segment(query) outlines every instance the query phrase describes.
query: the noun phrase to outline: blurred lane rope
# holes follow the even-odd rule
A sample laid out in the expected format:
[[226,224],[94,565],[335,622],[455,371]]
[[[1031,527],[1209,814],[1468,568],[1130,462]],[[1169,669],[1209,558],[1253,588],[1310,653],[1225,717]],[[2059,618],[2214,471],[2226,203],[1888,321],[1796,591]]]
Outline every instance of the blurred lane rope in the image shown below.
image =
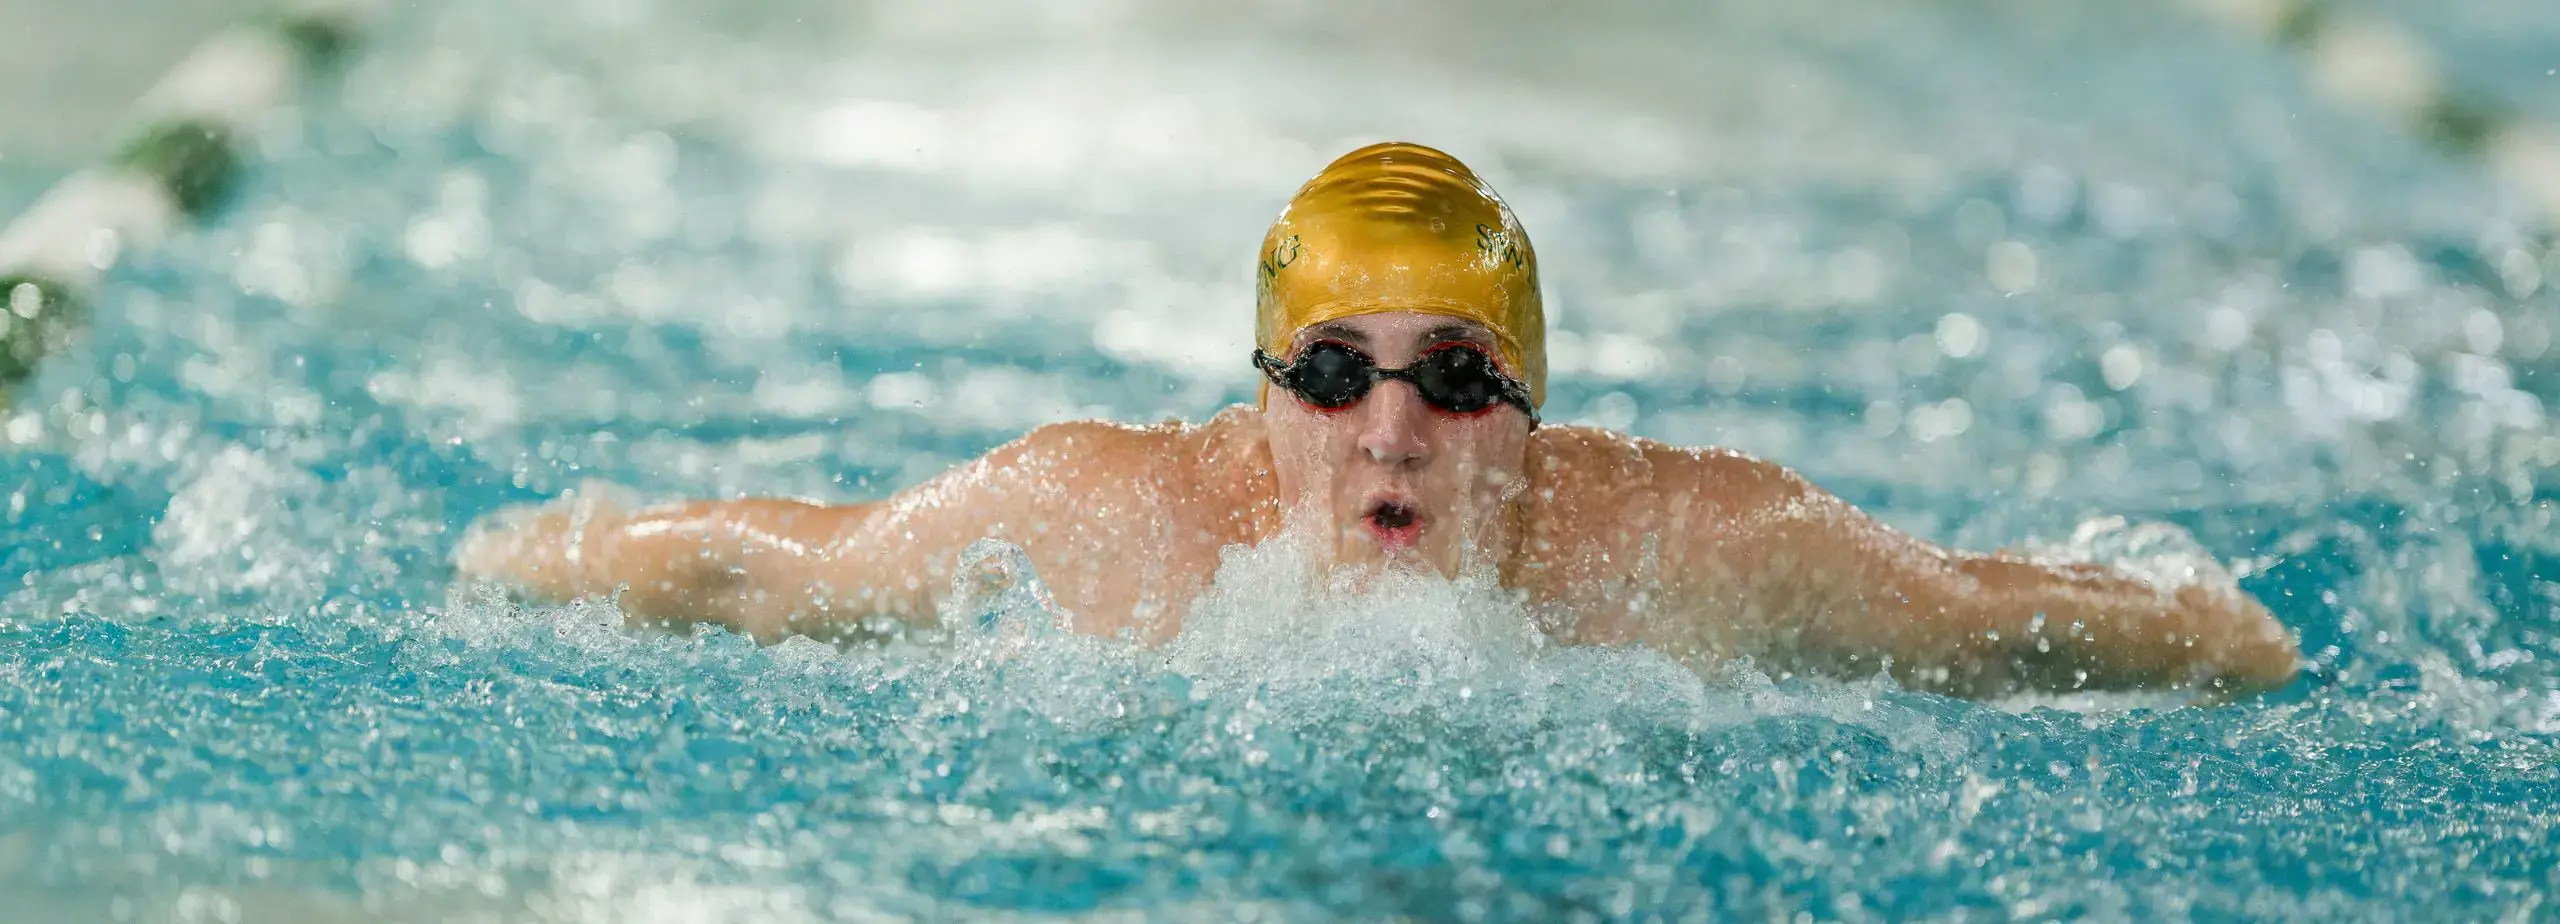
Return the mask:
[[2303,54],[2315,89],[2337,102],[2393,121],[2452,157],[2477,160],[2530,201],[2555,226],[2560,226],[2560,131],[2522,119],[2503,103],[2452,85],[2419,38],[2402,27],[2375,14],[2339,8],[2332,0],[2189,0],[2193,4],[2232,27]]
[[137,102],[125,141],[107,158],[60,181],[0,230],[0,407],[8,406],[11,391],[32,375],[39,361],[73,339],[82,325],[94,287],[121,254],[148,245],[182,222],[201,220],[220,206],[241,166],[240,144],[262,115],[291,99],[304,83],[337,62],[353,41],[364,10],[359,0],[326,0],[298,4],[224,31],[199,45]]
[[[364,0],[322,0],[298,4],[251,24],[232,28],[199,45],[138,102],[126,140],[111,156],[62,180],[0,230],[0,408],[44,356],[57,351],[79,331],[94,286],[116,260],[185,221],[201,219],[219,207],[240,166],[239,143],[258,119],[340,58],[354,41],[366,7]],[[2340,8],[2333,0],[2188,0],[2189,4],[2241,32],[2302,54],[2314,88],[2330,99],[2400,125],[2453,157],[2479,162],[2524,196],[2560,227],[2560,131],[2517,117],[2509,106],[2452,85],[2418,37],[2373,13]]]

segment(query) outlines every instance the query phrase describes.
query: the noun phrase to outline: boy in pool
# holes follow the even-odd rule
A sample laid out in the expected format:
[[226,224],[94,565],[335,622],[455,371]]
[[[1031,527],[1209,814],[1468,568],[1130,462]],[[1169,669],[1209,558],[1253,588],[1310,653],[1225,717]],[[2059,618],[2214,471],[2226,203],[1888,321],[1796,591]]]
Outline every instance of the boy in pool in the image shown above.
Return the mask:
[[985,536],[1019,545],[1082,632],[1169,639],[1230,546],[1303,536],[1354,573],[1380,568],[1492,574],[1562,643],[1648,645],[1698,666],[1747,655],[1772,670],[1863,676],[1886,666],[1906,686],[1980,697],[2027,689],[2174,688],[2224,696],[2283,685],[2297,673],[2298,649],[2282,625],[2246,595],[2201,587],[2160,589],[2103,568],[1947,551],[1884,526],[1780,466],[1728,451],[1674,447],[1604,430],[1538,424],[1545,383],[1544,321],[1533,250],[1507,204],[1455,158],[1415,144],[1389,143],[1358,149],[1324,168],[1285,208],[1262,243],[1254,365],[1267,380],[1259,406],[1232,406],[1201,425],[1128,426],[1088,421],[1047,426],[884,502],[836,506],[781,500],[682,503],[627,512],[590,501],[497,518],[463,540],[459,568],[554,599],[619,592],[620,607],[643,620],[718,622],[771,642],[793,633],[842,634],[872,618],[930,619],[965,547]]

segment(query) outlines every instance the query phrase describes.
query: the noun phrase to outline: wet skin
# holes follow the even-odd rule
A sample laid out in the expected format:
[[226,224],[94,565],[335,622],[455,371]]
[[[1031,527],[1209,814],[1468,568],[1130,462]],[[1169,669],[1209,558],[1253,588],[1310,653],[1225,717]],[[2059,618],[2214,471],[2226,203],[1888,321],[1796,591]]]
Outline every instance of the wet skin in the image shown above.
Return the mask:
[[[593,499],[504,515],[476,527],[456,555],[461,571],[554,599],[618,593],[621,608],[646,621],[721,623],[769,641],[795,634],[840,637],[877,618],[929,622],[964,547],[985,536],[1021,545],[1080,631],[1160,642],[1178,632],[1184,607],[1207,588],[1221,549],[1303,530],[1343,569],[1488,570],[1527,604],[1548,634],[1568,644],[1646,644],[1701,667],[1746,655],[1769,669],[1863,678],[1886,666],[1904,685],[1975,697],[2027,690],[2173,688],[2223,696],[2280,686],[2296,676],[2299,652],[2283,626],[2245,594],[2192,587],[2165,592],[2107,569],[1949,551],[1886,527],[1780,466],[1728,451],[1672,447],[1596,428],[1532,424],[1511,406],[1458,415],[1431,408],[1408,382],[1389,380],[1347,409],[1315,409],[1275,386],[1261,407],[1232,406],[1204,424],[1138,427],[1088,421],[1043,427],[972,462],[880,502],[842,506],[768,500],[681,503],[626,512]],[[1483,327],[1434,315],[1394,311],[1329,322],[1301,332],[1290,353],[1317,339],[1346,342],[1395,369],[1448,342],[1494,344]]]

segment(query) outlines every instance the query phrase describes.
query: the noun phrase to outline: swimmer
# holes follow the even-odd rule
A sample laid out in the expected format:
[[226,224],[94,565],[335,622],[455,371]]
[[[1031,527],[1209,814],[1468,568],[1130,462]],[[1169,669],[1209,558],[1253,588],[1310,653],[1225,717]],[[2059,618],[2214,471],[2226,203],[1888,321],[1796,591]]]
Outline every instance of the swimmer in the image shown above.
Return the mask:
[[1304,185],[1270,228],[1260,248],[1256,348],[1237,365],[1264,378],[1259,402],[1225,409],[1203,424],[1141,427],[1088,421],[1044,426],[971,462],[879,502],[833,506],[779,499],[689,502],[627,511],[592,498],[499,515],[475,527],[456,550],[459,571],[550,599],[611,595],[639,621],[720,624],[770,642],[795,634],[847,638],[888,620],[930,624],[965,547],[989,536],[1021,547],[1079,631],[1159,643],[1178,633],[1186,605],[1207,590],[1222,549],[1300,537],[1355,574],[1387,568],[1494,575],[1560,643],[1649,646],[1699,668],[1746,656],[1768,671],[1862,678],[1887,668],[1904,686],[1965,696],[2092,689],[2167,688],[2221,698],[2286,685],[2300,661],[2292,636],[2260,603],[2235,590],[2157,587],[2098,566],[1946,550],[1883,525],[1781,466],[1731,451],[1670,446],[1607,430],[1540,423],[1547,373],[1536,254],[1508,205],[1457,159],[1421,145],[1388,142],[1345,154]]

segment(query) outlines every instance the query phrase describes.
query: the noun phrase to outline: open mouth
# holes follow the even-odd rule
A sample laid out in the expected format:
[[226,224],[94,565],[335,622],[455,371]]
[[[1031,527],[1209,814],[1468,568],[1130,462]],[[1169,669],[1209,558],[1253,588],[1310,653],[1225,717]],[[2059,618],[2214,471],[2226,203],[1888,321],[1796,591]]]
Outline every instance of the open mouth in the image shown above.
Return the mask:
[[1423,519],[1419,510],[1411,504],[1393,500],[1380,500],[1372,503],[1363,517],[1363,524],[1382,546],[1391,548],[1408,547],[1416,543],[1422,530]]

